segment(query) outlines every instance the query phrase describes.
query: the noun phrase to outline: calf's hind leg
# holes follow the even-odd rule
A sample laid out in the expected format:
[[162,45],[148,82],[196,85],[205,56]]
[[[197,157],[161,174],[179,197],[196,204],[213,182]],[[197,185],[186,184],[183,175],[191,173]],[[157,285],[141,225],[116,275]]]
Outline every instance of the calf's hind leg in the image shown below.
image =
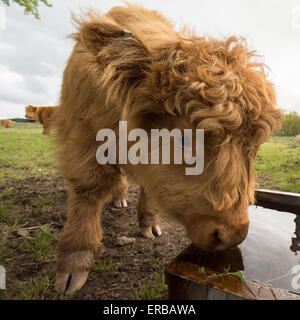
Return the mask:
[[118,208],[127,207],[128,190],[129,184],[128,184],[126,176],[122,173],[120,176],[120,180],[119,184],[114,193],[113,201],[113,205]]
[[153,239],[156,237],[154,236],[160,236],[162,233],[159,224],[159,218],[158,209],[154,203],[150,200],[149,199],[145,193],[143,188],[141,188],[141,191],[138,203],[137,209],[139,225],[141,230],[141,232],[144,236],[148,238]]

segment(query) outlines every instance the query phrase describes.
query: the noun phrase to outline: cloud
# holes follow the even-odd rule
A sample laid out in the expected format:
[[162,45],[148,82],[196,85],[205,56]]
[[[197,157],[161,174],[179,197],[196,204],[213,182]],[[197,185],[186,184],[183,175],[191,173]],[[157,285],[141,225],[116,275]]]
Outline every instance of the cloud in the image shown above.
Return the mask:
[[[105,12],[115,5],[120,5],[122,1],[106,0],[52,0],[53,8],[47,8],[41,4],[40,9],[41,20],[37,20],[30,16],[24,15],[22,8],[14,4],[5,9],[6,15],[6,24],[4,30],[0,29],[0,118],[24,116],[24,108],[27,104],[48,105],[58,104],[63,70],[72,49],[73,42],[66,36],[74,31],[71,21],[71,12],[79,13],[81,9],[95,8]],[[264,61],[271,67],[270,77],[275,84],[278,95],[278,103],[285,108],[300,111],[300,98],[298,77],[300,70],[300,30],[293,29],[292,7],[296,4],[293,0],[282,1],[278,0],[269,1],[251,0],[217,0],[205,1],[191,0],[187,1],[177,0],[141,0],[137,1],[149,8],[159,10],[179,26],[185,24],[193,26],[199,35],[210,35],[219,37],[228,36],[233,34],[244,36],[249,40],[250,48],[254,48],[264,56]]]

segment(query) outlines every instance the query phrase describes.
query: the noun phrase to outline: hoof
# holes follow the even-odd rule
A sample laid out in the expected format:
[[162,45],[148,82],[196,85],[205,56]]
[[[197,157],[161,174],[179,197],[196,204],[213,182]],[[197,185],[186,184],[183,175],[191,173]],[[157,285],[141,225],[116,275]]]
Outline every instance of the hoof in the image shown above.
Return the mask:
[[94,262],[94,253],[89,250],[82,250],[80,251],[68,252],[60,251],[57,267],[57,271],[56,275],[55,286],[56,291],[61,294],[71,294],[78,290],[82,288],[86,281],[88,277],[89,270],[93,266]]
[[83,271],[85,272],[71,274],[69,273],[57,273],[56,277],[55,286],[56,291],[61,294],[67,294],[65,295],[71,294],[82,288],[86,281],[88,277],[88,271]]
[[113,203],[114,207],[119,208],[124,208],[122,207],[126,208],[128,206],[127,204],[127,200],[123,199],[121,200],[114,200]]
[[161,230],[159,225],[153,225],[155,226],[145,227],[141,228],[141,232],[143,236],[149,239],[155,239],[155,236],[161,236],[162,234]]

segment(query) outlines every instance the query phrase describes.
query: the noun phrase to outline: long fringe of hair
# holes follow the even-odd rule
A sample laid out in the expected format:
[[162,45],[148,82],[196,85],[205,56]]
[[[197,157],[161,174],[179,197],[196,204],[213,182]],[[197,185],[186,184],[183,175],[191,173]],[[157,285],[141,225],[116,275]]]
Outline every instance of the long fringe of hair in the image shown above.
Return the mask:
[[[273,86],[267,79],[264,64],[260,62],[255,52],[249,50],[245,40],[234,37],[223,40],[198,36],[186,30],[174,31],[171,23],[155,12],[150,13],[137,5],[127,4],[127,7],[116,7],[105,15],[90,12],[86,19],[77,19],[78,31],[72,37],[90,51],[99,68],[99,76],[96,85],[100,91],[106,91],[106,105],[118,105],[123,109],[123,116],[129,119],[143,113],[168,114],[188,117],[193,127],[204,129],[214,137],[215,144],[210,146],[214,151],[214,156],[206,166],[203,174],[207,177],[204,184],[200,186],[206,199],[219,211],[241,205],[245,206],[249,201],[253,204],[255,173],[251,164],[260,144],[270,137],[274,131],[280,128],[283,117],[282,111],[276,108],[276,100]],[[124,34],[124,29],[129,29],[132,35]]]

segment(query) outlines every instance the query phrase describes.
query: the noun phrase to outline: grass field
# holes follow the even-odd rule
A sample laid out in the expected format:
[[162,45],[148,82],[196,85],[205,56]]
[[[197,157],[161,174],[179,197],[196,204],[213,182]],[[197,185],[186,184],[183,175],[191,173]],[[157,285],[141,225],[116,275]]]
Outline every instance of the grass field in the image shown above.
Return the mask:
[[[12,178],[23,179],[30,175],[47,175],[56,174],[53,137],[49,136],[45,136],[41,135],[42,127],[38,124],[16,124],[13,128],[8,130],[1,127],[0,130],[0,183]],[[277,136],[270,139],[262,145],[255,160],[255,166],[258,176],[258,187],[262,188],[280,190],[300,193],[300,141],[296,142],[293,137],[283,137]]]
[[54,145],[51,136],[45,136],[41,135],[42,130],[42,126],[36,123],[30,124],[15,124],[13,128],[9,129],[0,128],[0,182],[13,177],[19,179],[25,178],[26,176],[34,174],[39,175],[55,173],[54,156]]
[[[15,124],[14,128],[8,129],[0,128],[0,265],[5,266],[7,275],[7,290],[0,290],[0,299],[51,299],[66,298],[56,294],[53,286],[58,236],[63,226],[65,219],[65,211],[66,193],[63,183],[63,179],[59,177],[55,168],[54,144],[52,136],[43,136],[41,124]],[[258,177],[257,187],[261,188],[296,192],[300,193],[300,143],[291,137],[273,137],[261,146],[255,161]],[[139,260],[142,275],[141,282],[128,279],[128,290],[119,293],[119,297],[142,299],[154,299],[164,297],[167,292],[162,277],[165,260],[152,256],[153,248],[147,249],[148,242],[140,239],[135,247],[128,249],[128,254]],[[89,277],[95,285],[102,288],[101,295],[106,286],[111,295],[104,295],[104,298],[119,298],[113,295],[111,279],[113,272],[118,289],[123,279],[116,278],[123,272],[128,275],[135,265],[128,265],[128,261],[124,262],[122,256],[118,256],[120,249],[117,249],[115,255],[109,254],[97,262]],[[97,294],[93,293],[96,289],[90,285],[74,298],[98,298]],[[120,226],[129,225],[122,221],[124,214],[119,213]],[[171,243],[176,241],[171,238],[173,232],[170,228],[168,251]],[[157,241],[156,246],[166,247],[162,237],[161,244]],[[110,243],[109,232],[107,230],[106,243]],[[117,214],[111,211],[106,215],[109,222],[109,214]],[[132,273],[135,278],[138,271]],[[177,250],[181,249],[176,242]],[[100,272],[102,277],[96,276]],[[132,229],[136,230],[134,223]]]
[[261,146],[255,160],[255,166],[258,177],[258,187],[260,188],[278,190],[300,193],[300,140],[293,137],[288,137],[274,136]]

